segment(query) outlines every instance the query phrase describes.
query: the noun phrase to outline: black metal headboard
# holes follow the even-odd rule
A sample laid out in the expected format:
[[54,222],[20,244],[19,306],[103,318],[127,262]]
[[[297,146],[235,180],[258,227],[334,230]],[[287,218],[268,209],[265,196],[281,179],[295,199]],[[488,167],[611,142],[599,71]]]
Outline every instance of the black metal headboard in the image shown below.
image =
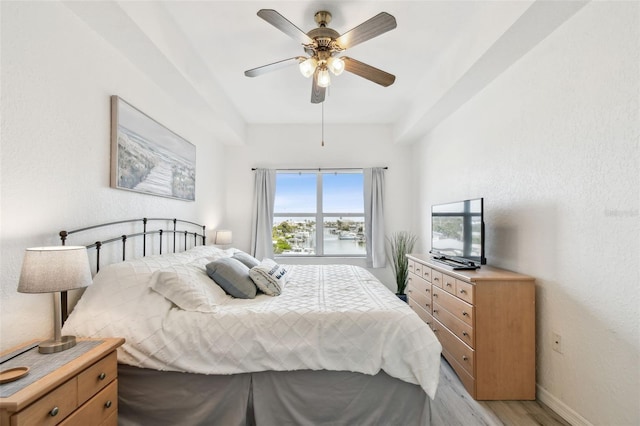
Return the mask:
[[[172,218],[142,218],[140,219],[130,219],[105,223],[67,231],[63,230],[59,232],[62,245],[66,245],[68,239],[71,235],[110,227],[114,228],[120,225],[132,224],[134,232],[104,239],[86,245],[87,249],[96,249],[96,258],[95,271],[99,273],[100,265],[100,255],[102,247],[112,243],[121,242],[122,256],[122,261],[126,261],[127,241],[138,237],[142,237],[142,256],[147,256],[147,236],[158,235],[158,254],[163,254],[163,236],[171,234],[173,243],[171,248],[174,253],[180,250],[179,239],[183,241],[182,251],[188,250],[191,241],[191,246],[197,246],[199,242],[206,246],[206,226],[194,222]],[[68,307],[67,292],[62,292],[62,320],[65,321],[68,315]],[[147,224],[151,227],[150,222],[164,222],[160,225],[165,227],[172,222],[172,229],[161,229],[148,230]],[[85,245],[81,243],[76,245]]]

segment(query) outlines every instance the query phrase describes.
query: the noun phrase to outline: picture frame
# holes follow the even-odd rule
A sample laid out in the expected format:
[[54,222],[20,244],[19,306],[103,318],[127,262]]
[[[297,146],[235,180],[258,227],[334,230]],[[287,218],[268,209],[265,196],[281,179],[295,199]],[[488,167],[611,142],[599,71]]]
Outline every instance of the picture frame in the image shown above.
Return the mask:
[[195,201],[196,155],[196,147],[185,139],[178,135],[116,95],[111,95],[111,170],[110,185],[114,188],[188,201]]

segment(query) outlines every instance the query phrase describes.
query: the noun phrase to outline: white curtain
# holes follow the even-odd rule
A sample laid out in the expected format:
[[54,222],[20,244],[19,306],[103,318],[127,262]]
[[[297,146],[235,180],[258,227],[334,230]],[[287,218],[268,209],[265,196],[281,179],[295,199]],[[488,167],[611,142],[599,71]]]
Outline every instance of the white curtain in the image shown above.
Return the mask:
[[272,239],[272,232],[274,208],[276,181],[276,171],[272,169],[255,169],[255,183],[253,209],[254,213],[252,221],[251,242],[251,255],[260,260],[274,257]]
[[367,267],[374,268],[382,268],[386,266],[385,243],[384,216],[383,208],[384,192],[384,168],[366,168],[363,170],[364,176],[365,231],[366,241],[366,259]]

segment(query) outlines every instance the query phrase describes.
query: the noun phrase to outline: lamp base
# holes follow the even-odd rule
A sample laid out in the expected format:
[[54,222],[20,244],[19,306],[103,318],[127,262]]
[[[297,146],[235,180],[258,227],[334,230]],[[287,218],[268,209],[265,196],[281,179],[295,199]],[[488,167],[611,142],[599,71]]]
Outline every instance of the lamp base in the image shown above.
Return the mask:
[[75,336],[60,336],[62,337],[58,340],[53,339],[42,342],[39,345],[39,352],[44,354],[48,354],[60,352],[71,348],[76,345],[76,340]]

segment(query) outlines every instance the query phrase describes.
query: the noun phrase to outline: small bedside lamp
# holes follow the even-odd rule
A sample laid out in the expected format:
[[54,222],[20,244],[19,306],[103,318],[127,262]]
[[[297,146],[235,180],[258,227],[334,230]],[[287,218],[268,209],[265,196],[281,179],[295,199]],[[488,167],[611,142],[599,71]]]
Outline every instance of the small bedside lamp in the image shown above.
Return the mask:
[[17,291],[23,293],[55,293],[54,298],[54,339],[41,342],[39,348],[39,353],[52,353],[64,351],[76,345],[76,340],[74,336],[61,336],[61,330],[62,326],[60,292],[85,287],[91,283],[92,279],[86,247],[82,246],[57,246],[53,247],[46,247],[28,248],[25,253]]
[[228,245],[232,244],[232,231],[228,230],[220,230],[216,232],[214,244],[217,245]]

